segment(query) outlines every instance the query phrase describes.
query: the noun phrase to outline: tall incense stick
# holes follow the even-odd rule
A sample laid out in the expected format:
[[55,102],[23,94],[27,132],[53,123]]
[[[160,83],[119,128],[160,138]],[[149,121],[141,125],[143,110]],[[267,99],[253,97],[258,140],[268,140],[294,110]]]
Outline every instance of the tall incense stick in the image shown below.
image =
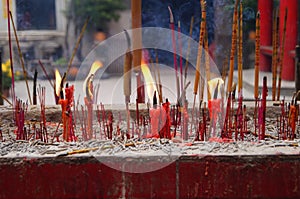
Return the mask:
[[[200,67],[202,58],[202,54],[204,38],[205,31],[206,15],[206,2],[203,0],[201,0],[201,11],[202,9],[201,19],[200,32],[198,49],[196,65],[195,77],[194,86],[194,96],[192,112],[192,118],[191,127],[190,131],[192,132],[192,126],[194,122],[194,114],[196,98],[198,91],[200,76]],[[200,102],[201,104],[201,101]]]
[[132,55],[130,50],[131,44],[130,38],[128,33],[125,29],[125,33],[128,45],[127,50],[125,55],[124,66],[124,84],[123,86],[125,98],[125,102],[126,104],[130,102],[131,88],[131,75],[132,59]]
[[[208,33],[207,28],[206,26],[205,34],[205,40],[204,44],[205,54],[205,65],[206,71],[205,69],[206,73],[205,71],[206,78],[206,82],[208,82],[210,79],[210,59],[209,54],[208,37]],[[209,85],[207,84],[206,83],[207,87],[207,99],[209,100],[211,99],[211,95]],[[203,88],[201,92],[204,92],[204,90]],[[206,25],[207,27],[207,24],[205,24]]]
[[181,25],[179,20],[178,23],[178,34],[179,32],[178,36],[179,48],[180,58],[179,56],[180,62],[179,62],[180,64],[180,89],[182,94],[183,90],[183,67],[182,52],[182,47],[181,32]]
[[159,87],[156,89],[159,89],[159,97],[160,103],[163,103],[162,92],[162,86],[160,72],[159,60],[158,59],[157,49],[155,49],[156,61],[156,68],[158,77],[158,81]]
[[243,11],[242,0],[240,2],[239,25],[239,37],[238,60],[238,91],[239,95],[242,94],[243,82],[243,48]]
[[185,68],[184,81],[184,85],[186,85],[188,68],[189,62],[190,46],[192,34],[193,32],[194,16],[192,16],[191,19],[189,32],[189,36],[187,50],[186,59]]
[[272,59],[272,100],[275,101],[276,95],[276,89],[277,77],[278,51],[278,24],[279,20],[278,15],[278,8],[275,8],[273,12],[273,25],[272,40],[273,46]]
[[90,17],[86,17],[88,18],[86,19],[84,24],[82,28],[79,36],[75,46],[73,50],[73,52],[70,60],[68,66],[66,73],[66,77],[67,76],[69,71],[71,67],[76,54],[79,46],[83,37],[85,31],[88,23],[90,19]]
[[229,67],[230,67],[228,79],[227,90],[228,93],[232,91],[233,76],[234,68],[234,60],[236,49],[237,30],[238,13],[237,8],[238,10],[238,0],[235,1],[235,2],[233,18],[232,29],[232,38],[231,49],[230,62]]
[[170,17],[170,26],[172,33],[172,40],[173,54],[173,58],[175,73],[176,82],[177,94],[177,99],[179,99],[180,95],[180,90],[178,74],[177,58],[176,51],[177,53],[176,43],[175,34],[174,19],[172,11],[170,7],[171,6],[168,6]]
[[285,47],[284,49],[286,37],[286,32],[287,16],[288,12],[287,7],[285,10],[284,25],[283,33],[282,38],[280,53],[279,70],[278,85],[277,100],[280,100],[281,85],[282,71],[283,65],[284,53]]
[[23,56],[21,51],[19,42],[16,29],[12,15],[11,11],[9,11],[9,16],[11,20],[13,28],[16,41],[18,50],[19,56],[21,63],[22,68],[25,81],[28,95],[29,101],[32,106],[32,101],[30,93],[30,91],[27,78],[27,73],[25,68]]
[[11,35],[11,30],[9,13],[10,13],[10,5],[9,0],[7,0],[7,12],[8,28],[8,36],[9,42],[8,40],[9,45],[10,59],[11,70],[12,76],[12,99],[14,105],[15,102],[15,87],[14,74],[13,63],[12,52]]
[[256,18],[256,37],[255,54],[255,71],[254,88],[254,98],[257,99],[258,99],[258,94],[259,77],[259,68],[260,50],[260,12],[258,12]]

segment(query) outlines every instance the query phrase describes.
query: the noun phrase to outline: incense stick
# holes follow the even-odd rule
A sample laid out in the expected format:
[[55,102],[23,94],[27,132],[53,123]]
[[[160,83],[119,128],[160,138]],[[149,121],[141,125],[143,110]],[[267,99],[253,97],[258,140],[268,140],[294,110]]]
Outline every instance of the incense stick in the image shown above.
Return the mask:
[[160,103],[163,103],[162,92],[162,86],[160,72],[159,62],[158,58],[157,49],[155,49],[156,61],[156,68],[158,77],[158,81],[159,87],[158,86],[159,92],[159,97]]
[[243,82],[243,11],[242,0],[240,2],[239,25],[239,37],[238,60],[238,91],[239,95],[242,94]]
[[256,37],[255,54],[255,71],[254,88],[254,98],[257,99],[258,99],[258,94],[259,76],[259,68],[260,50],[260,12],[257,12],[256,21]]
[[13,27],[15,37],[17,45],[19,56],[21,63],[22,68],[25,81],[28,95],[29,101],[32,106],[32,101],[29,88],[27,77],[27,73],[25,67],[22,53],[20,47],[19,40],[17,34],[16,29],[12,15],[11,11],[9,11],[9,16],[11,20]]
[[48,74],[47,71],[46,71],[44,66],[42,62],[40,61],[42,60],[39,60],[39,64],[43,71],[50,84],[53,89],[55,89],[55,88],[51,80],[51,79]]
[[[206,71],[205,73],[206,77],[206,81],[207,83],[210,79],[210,59],[209,54],[208,37],[207,24],[205,23],[206,28],[205,33],[205,40],[204,44],[205,54],[205,65]],[[207,99],[209,100],[211,99],[211,95],[209,86],[210,85],[206,84],[207,86]],[[202,92],[204,92],[204,89],[202,89]],[[202,95],[203,97],[203,94]]]
[[182,46],[181,31],[181,25],[179,20],[178,22],[178,38],[179,48],[179,52],[180,58],[179,56],[180,62],[179,60],[180,66],[180,89],[182,93],[183,91],[183,67],[182,52]]
[[124,76],[123,89],[125,97],[125,103],[129,103],[130,102],[131,88],[131,77],[132,59],[132,54],[130,50],[130,44],[131,44],[129,35],[127,31],[125,30],[124,29],[126,38],[128,45],[127,50],[125,54],[124,67]]
[[66,77],[67,76],[72,64],[73,60],[74,59],[77,52],[79,46],[83,37],[85,31],[88,23],[90,19],[90,17],[87,17],[87,18],[81,30],[79,37],[73,50],[73,52],[70,60],[68,66],[66,73]]
[[273,46],[272,59],[272,100],[275,101],[276,95],[276,90],[277,76],[278,52],[278,30],[279,23],[278,25],[279,20],[278,15],[278,8],[275,8],[273,12],[273,29],[272,40]]
[[237,22],[238,14],[237,9],[239,0],[236,0],[235,2],[233,18],[232,29],[232,41],[231,46],[230,63],[230,67],[228,79],[227,90],[228,93],[231,92],[233,80],[234,65],[234,61],[236,49],[237,30]]
[[[202,9],[201,18],[200,33],[199,40],[197,57],[196,66],[195,76],[194,85],[194,96],[192,112],[192,120],[191,124],[190,133],[192,132],[192,128],[194,121],[194,114],[196,98],[198,91],[200,76],[200,68],[202,55],[203,45],[204,36],[205,32],[206,10],[206,2],[203,0],[201,0],[201,11]],[[200,102],[201,104],[201,101]]]
[[10,16],[9,18],[10,9],[9,6],[10,8],[9,0],[7,0],[7,12],[8,28],[8,36],[9,42],[8,40],[9,45],[9,49],[10,61],[12,77],[12,98],[14,104],[16,98],[15,93],[15,84],[13,63],[12,52],[11,35]]
[[284,53],[285,47],[284,49],[286,37],[286,32],[287,16],[288,12],[287,7],[285,10],[284,25],[283,33],[282,38],[280,53],[279,69],[278,86],[277,99],[279,102],[280,98],[281,87],[282,71],[283,65]]
[[37,77],[38,73],[36,69],[35,68],[33,83],[33,105],[36,105],[37,103]]
[[179,99],[180,95],[180,89],[178,75],[177,57],[176,52],[177,52],[176,43],[175,34],[174,19],[172,11],[170,7],[171,6],[168,6],[170,17],[170,24],[172,35],[172,39],[173,55],[173,60],[175,72],[175,77],[177,92],[177,99]]
[[12,102],[11,102],[2,94],[1,93],[1,98],[6,101],[6,102],[12,106],[13,106]]
[[191,18],[190,26],[189,35],[187,50],[186,59],[185,68],[184,81],[184,85],[186,85],[188,68],[189,62],[189,57],[190,51],[191,39],[193,31],[194,17],[193,15]]

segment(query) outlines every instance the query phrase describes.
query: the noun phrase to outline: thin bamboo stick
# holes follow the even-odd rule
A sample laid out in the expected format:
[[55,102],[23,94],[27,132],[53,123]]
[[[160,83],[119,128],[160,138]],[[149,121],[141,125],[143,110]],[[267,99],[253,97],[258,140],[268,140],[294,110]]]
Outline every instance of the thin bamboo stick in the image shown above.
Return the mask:
[[278,54],[278,20],[278,8],[275,8],[273,12],[273,25],[272,40],[273,46],[272,59],[272,100],[275,101],[276,97],[276,88],[277,78]]
[[239,40],[238,57],[238,93],[242,92],[243,84],[243,8],[242,1],[240,1],[239,25]]
[[284,53],[285,47],[284,49],[286,37],[286,32],[287,16],[288,12],[287,7],[285,10],[284,25],[283,33],[282,38],[280,53],[279,68],[278,86],[277,98],[278,102],[280,100],[281,84],[282,73],[283,63]]
[[90,19],[90,17],[87,17],[87,18],[82,28],[78,39],[73,50],[73,52],[70,60],[68,66],[66,73],[66,78],[67,76],[69,71],[72,65],[73,62],[73,58],[74,59],[77,52],[77,51],[82,39],[87,26]]
[[254,88],[254,98],[257,99],[258,99],[258,94],[259,77],[259,67],[260,49],[260,12],[258,12],[256,18],[256,39],[255,56],[255,71]]
[[27,78],[27,73],[25,67],[23,56],[20,48],[19,40],[18,38],[16,29],[14,21],[12,15],[11,11],[9,11],[9,16],[11,20],[13,28],[16,41],[18,50],[19,56],[21,63],[22,68],[25,81],[28,95],[29,101],[32,106],[32,101],[30,93],[30,91]]
[[186,59],[185,68],[184,85],[186,85],[188,68],[189,62],[190,46],[192,34],[193,32],[194,16],[192,16],[191,19],[189,32],[189,36],[187,50]]
[[232,91],[233,76],[234,68],[234,61],[236,50],[237,31],[237,24],[238,14],[237,9],[239,0],[236,0],[235,2],[233,18],[232,29],[232,38],[231,49],[229,69],[229,73],[227,87],[227,91],[228,93]]

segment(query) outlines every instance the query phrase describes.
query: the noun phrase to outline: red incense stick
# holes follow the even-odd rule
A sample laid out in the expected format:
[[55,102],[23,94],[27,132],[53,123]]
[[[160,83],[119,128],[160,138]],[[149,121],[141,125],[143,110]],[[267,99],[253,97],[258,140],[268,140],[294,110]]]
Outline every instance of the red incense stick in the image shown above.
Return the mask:
[[8,28],[8,36],[9,42],[8,40],[9,46],[10,62],[11,68],[12,78],[11,76],[12,80],[12,100],[14,104],[15,102],[15,89],[14,72],[13,63],[12,52],[11,35],[10,16],[9,18],[10,9],[10,5],[9,0],[7,0],[7,12]]

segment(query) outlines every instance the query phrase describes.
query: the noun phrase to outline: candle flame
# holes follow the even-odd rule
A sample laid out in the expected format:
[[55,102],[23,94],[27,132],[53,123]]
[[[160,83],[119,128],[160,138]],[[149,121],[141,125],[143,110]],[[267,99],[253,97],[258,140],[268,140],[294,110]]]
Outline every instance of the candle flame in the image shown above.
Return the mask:
[[55,92],[58,97],[60,94],[60,86],[62,79],[62,78],[58,69],[55,69]]
[[89,74],[87,77],[88,78],[91,74],[95,74],[98,69],[102,68],[103,65],[101,61],[95,60],[97,61],[93,62],[92,66],[91,66]]
[[93,76],[97,71],[98,70],[103,67],[103,65],[101,61],[97,60],[96,61],[95,60],[91,66],[90,70],[87,76],[84,81],[83,85],[83,89],[84,91],[86,90],[87,82],[89,78],[89,76],[90,78],[92,74]]
[[224,83],[223,79],[221,78],[214,78],[210,80],[209,79],[208,84],[210,94],[213,94],[214,93],[216,89],[218,89],[218,93],[221,93],[221,88]]
[[152,99],[155,91],[157,91],[156,85],[155,81],[154,81],[149,68],[147,64],[146,64],[144,60],[142,60],[141,63],[141,70],[144,77],[145,83],[146,88],[147,92],[149,98]]

